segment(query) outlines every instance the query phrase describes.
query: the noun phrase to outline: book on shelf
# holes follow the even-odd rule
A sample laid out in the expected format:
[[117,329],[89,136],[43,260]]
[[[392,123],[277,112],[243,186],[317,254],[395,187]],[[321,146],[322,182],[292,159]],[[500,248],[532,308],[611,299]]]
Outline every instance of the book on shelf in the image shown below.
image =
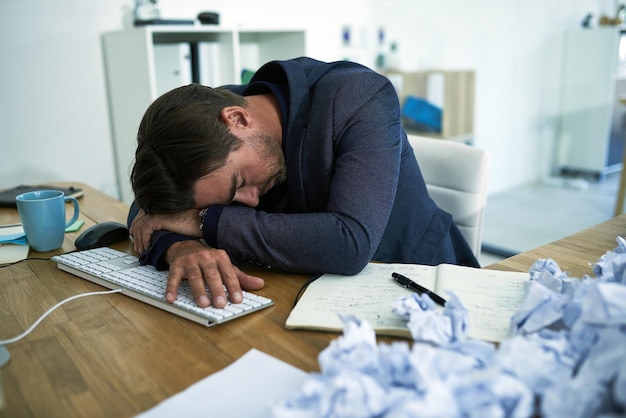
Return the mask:
[[529,280],[529,273],[483,269],[446,264],[431,266],[412,264],[397,264],[369,263],[364,270],[352,277],[333,274],[323,274],[308,286],[287,319],[285,327],[291,329],[305,329],[342,332],[344,326],[338,314],[353,314],[369,322],[378,335],[410,337],[410,333],[405,321],[391,311],[394,300],[413,291],[399,285],[392,277],[393,271],[406,276],[422,286],[445,298],[448,290],[454,292],[468,311],[469,321],[468,337],[493,342],[500,342],[508,336],[511,317],[519,308],[525,296],[525,285]]

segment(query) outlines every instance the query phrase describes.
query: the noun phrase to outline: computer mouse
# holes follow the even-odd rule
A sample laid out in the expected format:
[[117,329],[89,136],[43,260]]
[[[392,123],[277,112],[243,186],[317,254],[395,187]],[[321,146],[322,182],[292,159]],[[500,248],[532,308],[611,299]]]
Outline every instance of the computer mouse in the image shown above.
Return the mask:
[[129,235],[129,231],[125,224],[114,222],[103,222],[90,227],[81,234],[75,241],[75,245],[77,249],[82,250],[91,249],[101,247],[109,246],[128,239]]

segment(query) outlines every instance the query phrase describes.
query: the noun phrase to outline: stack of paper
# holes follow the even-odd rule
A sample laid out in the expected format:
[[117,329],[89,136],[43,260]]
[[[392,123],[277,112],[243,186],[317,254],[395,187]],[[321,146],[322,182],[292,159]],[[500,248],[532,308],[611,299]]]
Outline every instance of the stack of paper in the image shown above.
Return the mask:
[[21,224],[12,224],[10,225],[0,225],[0,265],[7,264],[22,260],[28,258],[29,246],[26,239],[24,231]]

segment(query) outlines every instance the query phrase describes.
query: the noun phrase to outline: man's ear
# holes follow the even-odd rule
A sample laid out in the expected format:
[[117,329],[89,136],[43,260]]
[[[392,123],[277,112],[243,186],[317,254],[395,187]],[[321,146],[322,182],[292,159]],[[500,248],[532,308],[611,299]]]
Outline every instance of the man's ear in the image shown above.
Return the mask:
[[223,108],[221,112],[221,116],[224,122],[231,129],[237,129],[243,128],[249,125],[250,121],[249,119],[250,117],[249,113],[243,108],[239,106],[228,106]]

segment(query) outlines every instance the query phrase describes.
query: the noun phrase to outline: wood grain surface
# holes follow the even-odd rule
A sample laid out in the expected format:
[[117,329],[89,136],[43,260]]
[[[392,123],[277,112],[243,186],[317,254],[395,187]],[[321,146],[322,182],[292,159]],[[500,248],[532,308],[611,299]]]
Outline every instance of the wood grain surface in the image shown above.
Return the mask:
[[[90,296],[71,301],[53,312],[27,337],[8,346],[12,359],[1,371],[7,404],[0,417],[127,417],[134,416],[230,364],[253,347],[309,372],[319,370],[317,356],[339,334],[314,331],[285,330],[284,324],[300,288],[309,276],[252,268],[244,269],[265,279],[266,287],[256,293],[274,300],[274,306],[218,326],[207,328],[120,294]],[[59,270],[49,256],[75,250],[73,242],[80,233],[93,224],[105,221],[125,222],[128,206],[84,184],[76,183],[57,183],[82,187],[85,195],[79,199],[84,226],[80,231],[66,234],[63,248],[49,253],[30,252],[30,257],[40,257],[46,260],[33,259],[0,269],[0,339],[11,338],[23,332],[53,305],[70,296],[104,289],[97,285]],[[551,257],[574,276],[591,273],[590,263],[616,245],[615,236],[626,234],[626,214],[601,225],[492,265],[487,268],[526,271],[537,258]],[[0,225],[20,221],[16,210],[1,208]],[[132,245],[129,241],[114,245],[116,249],[132,253]],[[390,337],[378,341],[392,341]]]

